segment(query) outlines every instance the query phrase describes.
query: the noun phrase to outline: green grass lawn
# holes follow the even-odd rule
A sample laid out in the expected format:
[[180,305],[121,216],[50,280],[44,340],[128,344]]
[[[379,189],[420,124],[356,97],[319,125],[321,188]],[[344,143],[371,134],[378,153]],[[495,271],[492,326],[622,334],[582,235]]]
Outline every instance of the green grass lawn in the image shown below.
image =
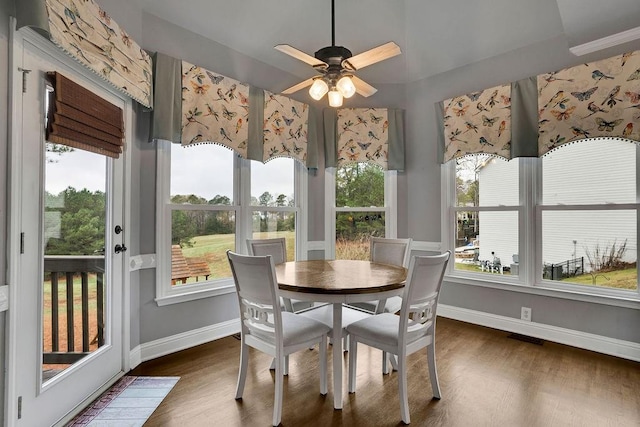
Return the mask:
[[[579,276],[565,278],[561,280],[562,282],[585,285],[612,288],[633,290],[637,289],[637,269],[635,267],[631,268],[603,273],[577,275]],[[466,271],[481,272],[480,267],[474,264],[460,263],[455,263],[455,270]],[[504,273],[509,275],[509,272]]]
[[573,277],[566,278],[561,281],[565,282],[603,287],[634,290],[637,289],[637,269],[634,267],[621,270],[612,271],[603,273],[589,274],[585,274]]
[[[210,267],[211,273],[210,279],[214,279],[227,277],[231,277],[231,273],[226,254],[227,250],[242,252],[246,252],[246,247],[240,248],[235,247],[235,234],[221,234],[215,235],[196,236],[192,240],[193,246],[182,248],[184,256],[188,258],[197,257],[204,258]],[[294,260],[295,254],[295,231],[279,231],[277,232],[264,232],[254,233],[254,239],[274,238],[285,237],[287,245],[287,256],[288,260]],[[194,283],[196,278],[190,278],[186,283]],[[200,280],[204,280],[203,276]]]

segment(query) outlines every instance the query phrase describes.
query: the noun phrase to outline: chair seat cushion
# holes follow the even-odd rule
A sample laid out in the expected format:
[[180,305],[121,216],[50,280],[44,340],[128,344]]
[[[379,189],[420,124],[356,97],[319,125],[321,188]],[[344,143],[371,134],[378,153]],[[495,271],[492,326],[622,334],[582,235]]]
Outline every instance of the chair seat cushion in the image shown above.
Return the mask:
[[347,333],[385,344],[391,346],[397,346],[398,342],[399,320],[399,316],[389,313],[382,313],[363,320],[352,323],[347,328]]
[[314,337],[318,337],[324,334],[328,334],[331,328],[323,323],[294,313],[286,312],[282,312],[283,330],[283,342],[284,346],[288,346],[303,343]]
[[[346,330],[348,334],[352,334],[365,339],[381,343],[390,346],[398,346],[399,339],[398,337],[400,316],[389,313],[382,313],[353,323],[348,326]],[[423,329],[417,332],[407,334],[407,343],[410,343],[424,336],[427,332]],[[413,323],[410,319],[409,326]]]

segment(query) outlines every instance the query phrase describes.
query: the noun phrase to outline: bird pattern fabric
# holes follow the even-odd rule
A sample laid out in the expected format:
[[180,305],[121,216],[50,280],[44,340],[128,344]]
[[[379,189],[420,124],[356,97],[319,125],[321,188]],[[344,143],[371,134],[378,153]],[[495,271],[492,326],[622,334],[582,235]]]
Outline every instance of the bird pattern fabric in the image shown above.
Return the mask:
[[388,170],[389,134],[388,130],[389,122],[387,109],[365,108],[346,108],[337,110],[337,166],[361,162],[366,162],[380,166],[384,170]]
[[45,0],[49,24],[49,35],[52,41],[71,56],[126,94],[146,107],[152,107],[152,62],[150,57],[114,20],[93,0],[76,1],[72,0]]
[[445,147],[444,162],[473,154],[483,153],[510,159],[511,155],[511,85],[504,85],[455,97],[444,101],[444,127]]
[[186,146],[206,142],[214,143],[225,146],[235,151],[243,157],[247,159],[247,152],[249,108],[249,86],[233,79],[223,76],[187,62],[182,61],[182,145]]
[[586,138],[601,137],[617,137],[640,141],[640,50],[606,59],[576,66],[558,71],[537,76],[538,94],[539,130],[538,150],[540,156],[562,145]]
[[286,157],[293,158],[305,165],[307,160],[308,110],[308,105],[284,96],[275,94],[265,90],[264,95],[263,156],[263,162],[279,157]]

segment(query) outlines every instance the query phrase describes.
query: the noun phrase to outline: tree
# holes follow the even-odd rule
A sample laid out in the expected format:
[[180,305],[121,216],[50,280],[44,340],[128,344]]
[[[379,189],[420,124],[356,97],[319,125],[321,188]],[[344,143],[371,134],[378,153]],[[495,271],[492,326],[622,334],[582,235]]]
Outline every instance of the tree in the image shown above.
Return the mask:
[[384,206],[384,171],[378,167],[364,163],[357,163],[344,166],[338,169],[336,175],[336,206],[354,206],[358,207],[375,206]]
[[[371,206],[384,207],[384,171],[376,166],[363,163],[346,165],[338,169],[336,173],[336,206],[366,207]],[[368,214],[360,212],[354,213],[341,213],[336,216],[336,235],[351,240],[363,235],[384,235],[384,218],[377,213]]]
[[69,187],[57,195],[45,193],[45,235],[47,239],[45,251],[45,255],[91,255],[104,252],[105,224],[105,194],[100,191],[92,192],[86,189],[78,191],[74,187]]
[[213,205],[231,205],[231,201],[229,197],[221,195],[216,195],[213,199],[209,200],[208,204]]
[[259,205],[262,206],[272,206],[273,200],[273,196],[268,192],[264,192],[259,198]]

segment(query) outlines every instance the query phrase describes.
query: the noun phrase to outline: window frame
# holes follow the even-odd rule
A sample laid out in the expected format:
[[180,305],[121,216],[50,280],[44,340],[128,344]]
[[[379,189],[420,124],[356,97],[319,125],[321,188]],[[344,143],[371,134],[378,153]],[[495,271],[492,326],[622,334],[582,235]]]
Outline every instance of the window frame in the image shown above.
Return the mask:
[[336,174],[338,167],[330,167],[325,169],[325,259],[335,259],[336,227],[336,214],[339,212],[381,212],[385,214],[385,236],[389,238],[397,238],[397,171],[393,170],[384,170],[384,207],[336,207]]
[[[235,213],[235,252],[247,254],[246,240],[253,235],[252,224],[252,215],[254,211],[266,210],[264,206],[251,206],[251,160],[247,160],[234,153],[233,178],[233,199],[231,205],[183,205],[170,203],[171,169],[171,141],[157,140],[156,192],[156,303],[161,306],[236,292],[232,276],[189,284],[184,284],[177,287],[171,285],[171,215],[174,210],[231,211]],[[307,195],[308,177],[306,167],[292,158],[294,165],[294,189],[295,207],[268,207],[269,211],[296,212],[296,259],[306,259],[307,238],[306,233],[308,199]]]
[[[595,302],[624,307],[638,308],[640,300],[640,286],[634,291],[602,287],[595,287],[543,279],[542,257],[542,216],[544,211],[607,210],[635,210],[638,224],[636,238],[640,238],[640,174],[636,172],[636,203],[567,205],[544,205],[542,195],[542,158],[517,158],[510,161],[519,161],[520,195],[520,206],[464,207],[456,207],[456,174],[455,161],[449,161],[441,166],[442,192],[441,196],[443,249],[455,250],[456,214],[460,211],[492,211],[519,210],[519,275],[515,276],[479,273],[455,270],[454,263],[449,263],[444,279],[449,282],[508,290],[533,294],[565,298],[589,302]],[[636,171],[640,172],[640,144],[636,144]]]

